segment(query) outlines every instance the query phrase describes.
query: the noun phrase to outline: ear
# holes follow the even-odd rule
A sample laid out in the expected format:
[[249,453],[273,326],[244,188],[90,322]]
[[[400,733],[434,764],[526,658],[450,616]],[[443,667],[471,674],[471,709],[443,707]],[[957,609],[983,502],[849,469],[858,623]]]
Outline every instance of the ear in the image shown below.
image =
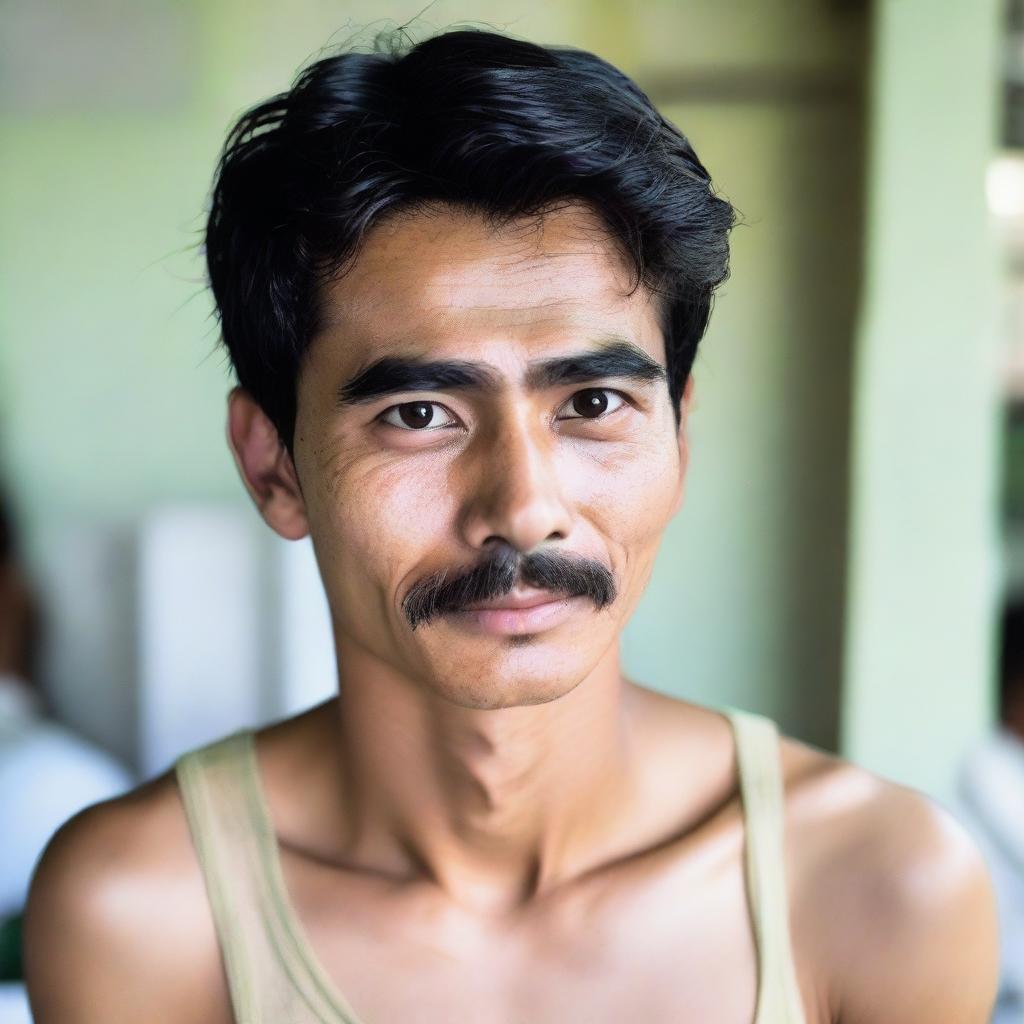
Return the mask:
[[680,401],[680,407],[679,426],[677,439],[679,448],[679,476],[677,484],[677,490],[672,509],[672,517],[676,515],[682,504],[686,474],[688,466],[689,448],[689,438],[687,432],[687,417],[692,405],[692,396],[694,384],[694,379],[692,373],[688,377]]
[[229,392],[227,430],[228,442],[244,484],[263,518],[272,529],[286,539],[299,540],[310,532],[303,497],[293,462],[275,427],[251,394],[241,387],[235,387]]

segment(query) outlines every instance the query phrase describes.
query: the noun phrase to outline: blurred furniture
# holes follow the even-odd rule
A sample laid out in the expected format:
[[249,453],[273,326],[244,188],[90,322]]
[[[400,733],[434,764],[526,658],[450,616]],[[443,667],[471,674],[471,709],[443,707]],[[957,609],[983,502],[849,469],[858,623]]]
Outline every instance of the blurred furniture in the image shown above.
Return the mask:
[[241,727],[258,725],[301,710],[335,693],[337,676],[329,612],[310,539],[290,543],[276,536],[247,504],[215,502],[159,505],[132,524],[82,523],[55,539],[60,576],[42,581],[49,626],[43,669],[44,682],[60,720],[134,767],[142,779],[165,770],[180,752]]

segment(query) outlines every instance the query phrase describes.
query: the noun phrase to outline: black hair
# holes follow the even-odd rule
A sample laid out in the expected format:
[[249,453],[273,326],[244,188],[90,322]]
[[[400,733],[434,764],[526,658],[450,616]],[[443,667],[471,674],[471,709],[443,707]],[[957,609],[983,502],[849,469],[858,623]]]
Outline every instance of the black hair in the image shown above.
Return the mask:
[[385,215],[442,203],[460,204],[497,226],[522,216],[539,216],[567,202],[582,201],[593,208],[634,269],[635,279],[659,295],[671,400],[675,412],[709,318],[715,288],[728,276],[728,234],[735,221],[734,208],[711,187],[710,177],[689,143],[630,78],[601,58],[580,49],[537,45],[488,31],[458,29],[411,44],[404,32],[378,34],[373,52],[350,51],[319,59],[298,73],[291,89],[247,110],[231,128],[218,162],[206,232],[206,259],[223,338],[240,384],[254,396],[292,453],[296,408],[296,380],[304,352],[316,332],[321,285],[354,261],[367,230]]

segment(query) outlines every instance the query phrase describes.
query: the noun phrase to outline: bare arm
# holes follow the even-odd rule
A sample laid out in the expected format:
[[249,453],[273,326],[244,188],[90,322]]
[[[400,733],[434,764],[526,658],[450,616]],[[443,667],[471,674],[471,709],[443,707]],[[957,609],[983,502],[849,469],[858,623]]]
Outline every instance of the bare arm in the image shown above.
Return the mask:
[[846,1024],[988,1024],[996,996],[999,966],[999,931],[994,893],[987,865],[967,831],[948,811],[916,790],[892,786],[870,827],[849,852],[860,869],[847,865],[844,874],[856,883],[837,886],[835,962],[837,1022]]
[[95,805],[70,819],[51,840],[33,878],[25,918],[25,974],[35,1024],[129,1024],[224,1023],[231,1020],[216,944],[200,881],[181,852],[181,829],[165,793],[163,799],[128,797]]

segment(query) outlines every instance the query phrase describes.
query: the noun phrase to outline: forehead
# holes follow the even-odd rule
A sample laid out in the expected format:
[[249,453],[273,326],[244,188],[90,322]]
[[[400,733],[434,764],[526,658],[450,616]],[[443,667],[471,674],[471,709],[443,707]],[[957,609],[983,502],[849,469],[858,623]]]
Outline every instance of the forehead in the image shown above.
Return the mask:
[[370,229],[352,267],[324,288],[321,299],[320,331],[345,337],[350,352],[389,342],[454,342],[515,340],[543,346],[570,333],[581,337],[610,332],[628,337],[663,361],[663,346],[655,297],[642,285],[634,290],[633,271],[595,213],[580,203],[496,228],[468,209],[444,205],[391,216]]

